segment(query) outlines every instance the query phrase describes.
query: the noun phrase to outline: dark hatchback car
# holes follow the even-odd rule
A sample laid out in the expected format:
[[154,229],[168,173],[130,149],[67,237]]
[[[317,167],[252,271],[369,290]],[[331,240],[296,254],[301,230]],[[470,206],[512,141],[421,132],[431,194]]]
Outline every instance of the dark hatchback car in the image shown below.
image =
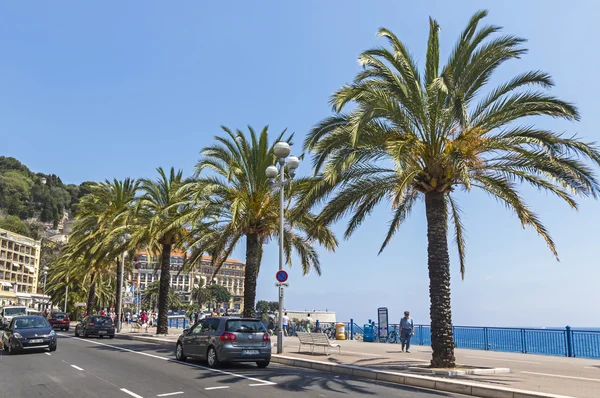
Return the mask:
[[264,368],[269,365],[271,358],[271,341],[267,329],[259,319],[249,318],[221,317],[210,317],[198,322],[191,328],[185,330],[176,343],[176,358],[184,362],[188,356],[206,360],[210,367],[217,368],[221,363],[234,362],[255,362],[259,368]]
[[62,330],[69,331],[70,327],[70,321],[67,314],[63,312],[52,312],[48,321],[53,328],[56,328]]
[[74,333],[76,337],[83,336],[83,337],[96,336],[100,337],[107,336],[110,338],[114,338],[115,334],[115,327],[111,318],[106,316],[87,316],[81,321],[77,325]]
[[23,352],[24,350],[37,349],[43,349],[47,348],[51,351],[57,350],[57,338],[56,334],[46,319],[42,316],[18,316],[13,318],[8,326],[2,326],[3,333],[2,340],[4,350],[9,352],[11,355]]

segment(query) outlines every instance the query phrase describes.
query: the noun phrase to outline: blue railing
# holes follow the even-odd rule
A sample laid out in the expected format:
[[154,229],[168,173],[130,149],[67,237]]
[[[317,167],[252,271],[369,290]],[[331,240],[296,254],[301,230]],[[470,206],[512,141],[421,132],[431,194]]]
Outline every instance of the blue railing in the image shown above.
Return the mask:
[[171,328],[180,328],[184,329],[190,326],[190,323],[188,319],[184,316],[183,315],[179,316],[175,315],[176,316],[168,316],[168,327]]
[[[585,330],[568,327],[561,329],[511,328],[463,326],[453,326],[455,347],[483,350],[551,355],[571,357],[594,358],[600,359],[600,330]],[[431,346],[430,325],[415,325],[415,335],[412,340],[412,344]],[[357,333],[363,334],[357,331],[358,325],[346,322],[346,328]],[[391,324],[388,329],[399,328],[397,324]],[[351,338],[355,337],[351,332]],[[376,323],[376,331],[378,327]]]

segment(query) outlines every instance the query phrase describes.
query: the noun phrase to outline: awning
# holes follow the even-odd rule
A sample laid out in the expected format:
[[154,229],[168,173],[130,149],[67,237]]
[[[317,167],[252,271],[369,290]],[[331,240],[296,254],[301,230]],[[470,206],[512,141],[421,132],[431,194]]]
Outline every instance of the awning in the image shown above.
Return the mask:
[[10,283],[6,282],[0,282],[2,286],[8,287],[12,287],[12,285]]
[[35,268],[31,266],[27,265],[25,265],[25,268],[28,270],[30,271],[28,272],[35,273]]
[[20,265],[14,262],[13,261],[13,266],[19,268],[20,266]]

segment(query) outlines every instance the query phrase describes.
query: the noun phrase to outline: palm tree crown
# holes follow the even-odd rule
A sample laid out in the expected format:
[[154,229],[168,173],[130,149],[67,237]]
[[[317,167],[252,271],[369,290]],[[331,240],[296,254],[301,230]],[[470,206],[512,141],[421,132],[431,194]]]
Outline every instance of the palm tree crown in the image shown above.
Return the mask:
[[317,125],[305,139],[305,148],[313,152],[313,161],[322,179],[307,192],[302,202],[306,208],[329,197],[320,217],[322,222],[329,223],[351,214],[345,236],[349,237],[379,203],[387,201],[392,207],[391,221],[380,250],[384,249],[418,200],[425,199],[428,228],[433,360],[433,366],[454,366],[450,303],[450,281],[447,241],[447,214],[451,214],[458,248],[461,272],[464,278],[465,264],[464,234],[459,208],[451,193],[457,188],[468,191],[475,187],[488,193],[514,211],[524,227],[531,226],[544,238],[554,255],[559,256],[548,232],[517,191],[517,183],[525,182],[556,195],[575,208],[574,194],[596,196],[599,191],[598,181],[585,159],[600,163],[600,153],[592,145],[533,126],[519,124],[525,117],[544,115],[576,121],[579,117],[576,107],[549,94],[545,90],[553,85],[551,77],[542,71],[525,72],[492,89],[487,86],[491,76],[501,64],[526,53],[523,39],[510,35],[494,36],[502,29],[494,25],[478,26],[487,13],[482,10],[473,16],[462,33],[445,66],[440,66],[439,24],[431,18],[424,74],[420,73],[414,60],[402,42],[391,31],[381,28],[378,34],[389,43],[389,48],[377,48],[363,52],[358,59],[363,68],[352,83],[344,86],[332,96],[331,103],[336,114]]
[[[254,311],[256,280],[262,256],[263,243],[279,234],[279,193],[272,190],[268,183],[265,171],[268,166],[275,164],[276,158],[273,152],[273,144],[269,143],[267,126],[258,134],[249,126],[249,137],[239,130],[234,132],[224,127],[225,137],[215,137],[217,143],[204,149],[196,168],[198,178],[183,189],[189,200],[188,205],[201,210],[199,214],[205,221],[202,226],[205,230],[190,242],[190,246],[198,248],[190,261],[206,252],[212,254],[213,262],[219,267],[231,253],[242,237],[246,237],[246,264],[244,288],[244,316],[251,316]],[[333,251],[337,243],[329,228],[318,226],[314,213],[297,211],[293,204],[296,182],[286,186],[288,203],[285,210],[287,223],[284,234],[284,245],[287,264],[291,265],[292,250],[299,254],[304,274],[313,269],[320,274],[320,260],[311,243],[316,242]],[[199,215],[191,211],[188,220],[192,220]],[[285,131],[277,137],[276,141],[281,141]],[[293,138],[290,134],[288,142]]]

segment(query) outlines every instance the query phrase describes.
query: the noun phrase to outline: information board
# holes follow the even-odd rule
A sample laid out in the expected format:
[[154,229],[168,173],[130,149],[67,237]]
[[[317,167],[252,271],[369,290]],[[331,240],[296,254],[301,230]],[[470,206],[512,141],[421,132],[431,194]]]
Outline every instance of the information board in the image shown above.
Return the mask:
[[378,324],[379,326],[378,331],[378,335],[380,340],[387,339],[388,331],[388,311],[387,307],[381,307],[379,308],[378,309]]

